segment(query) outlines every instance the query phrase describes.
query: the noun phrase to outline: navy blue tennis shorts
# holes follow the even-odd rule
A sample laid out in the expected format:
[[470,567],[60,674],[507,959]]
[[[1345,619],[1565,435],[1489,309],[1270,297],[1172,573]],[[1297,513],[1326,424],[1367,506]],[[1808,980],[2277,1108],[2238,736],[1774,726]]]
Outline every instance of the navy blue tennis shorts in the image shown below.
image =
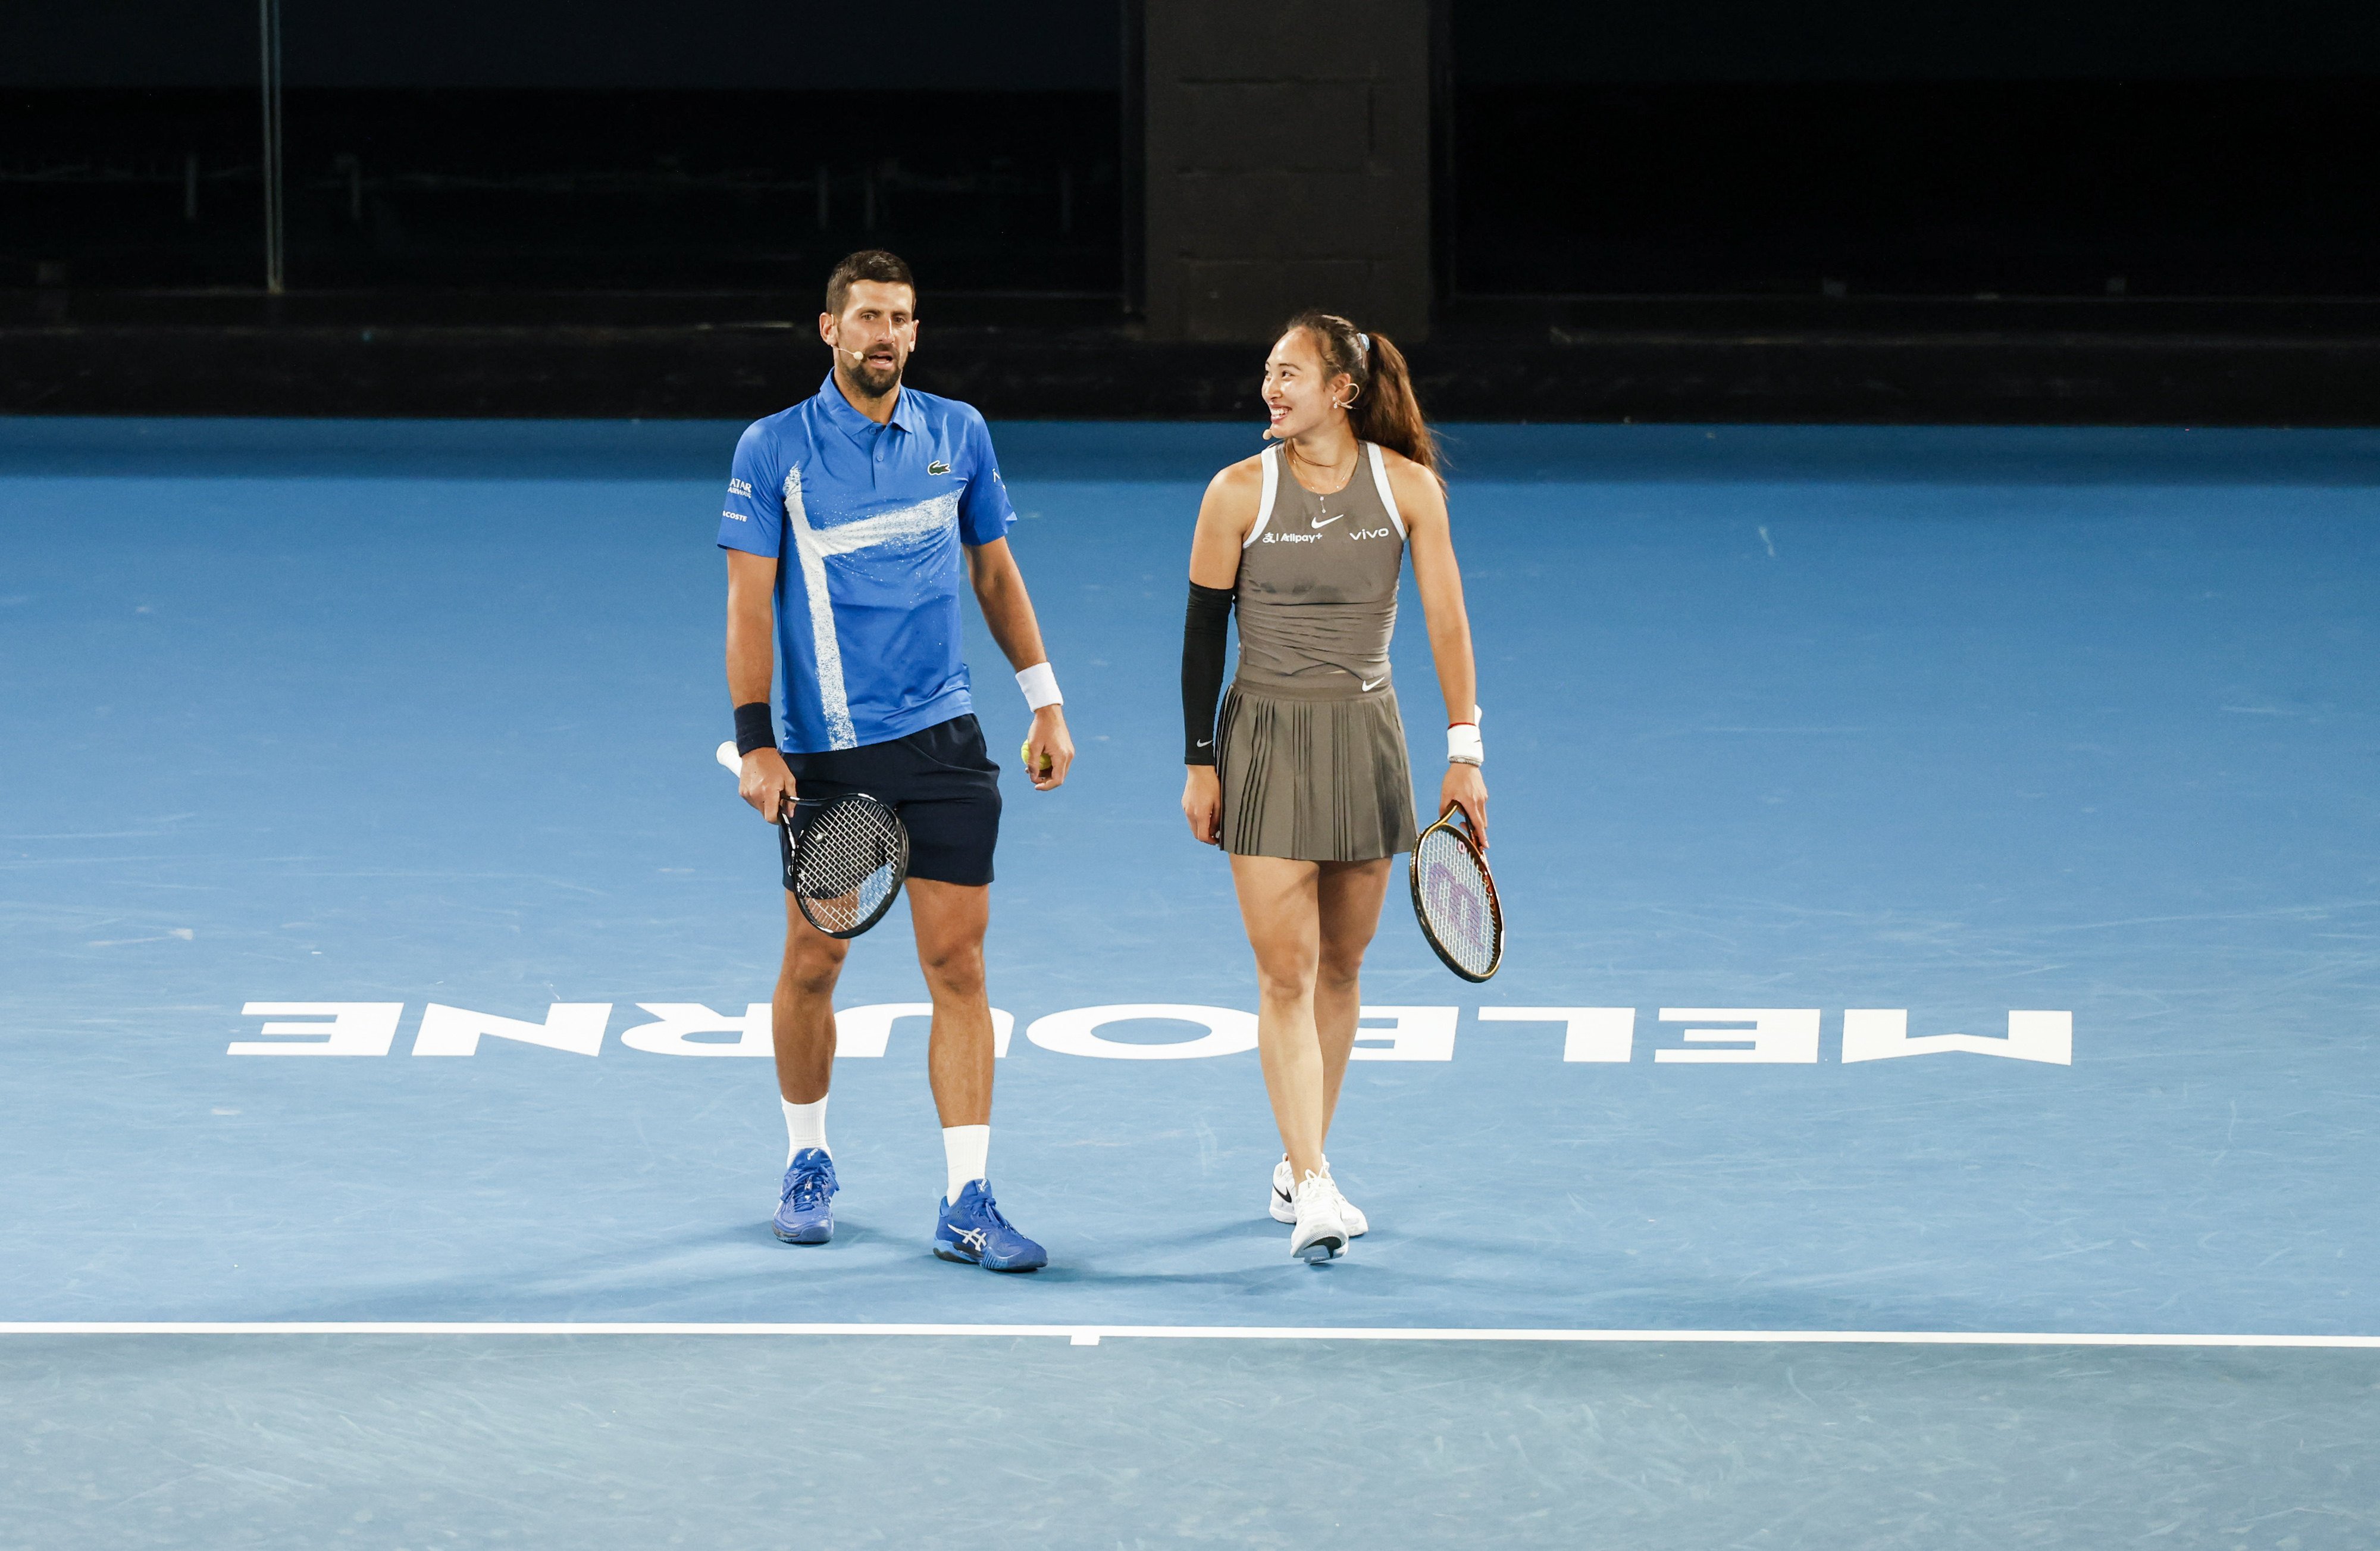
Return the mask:
[[796,824],[802,824],[834,799],[854,794],[867,794],[894,809],[910,837],[910,876],[968,886],[990,885],[1002,806],[997,764],[990,761],[977,716],[967,714],[896,739],[851,749],[784,755],[796,782]]

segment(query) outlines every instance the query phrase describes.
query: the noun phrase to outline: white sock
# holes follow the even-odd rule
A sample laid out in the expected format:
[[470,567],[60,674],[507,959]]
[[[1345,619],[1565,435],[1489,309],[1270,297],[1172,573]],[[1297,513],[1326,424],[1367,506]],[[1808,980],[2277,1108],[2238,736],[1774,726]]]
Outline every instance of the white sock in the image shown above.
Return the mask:
[[945,1149],[947,1171],[946,1201],[955,1203],[968,1183],[987,1179],[987,1165],[990,1130],[989,1124],[943,1128],[941,1134]]
[[824,1096],[811,1104],[795,1104],[780,1098],[788,1131],[789,1148],[786,1165],[789,1168],[795,1155],[805,1148],[815,1148],[832,1154],[826,1140],[825,1120],[828,1099]]

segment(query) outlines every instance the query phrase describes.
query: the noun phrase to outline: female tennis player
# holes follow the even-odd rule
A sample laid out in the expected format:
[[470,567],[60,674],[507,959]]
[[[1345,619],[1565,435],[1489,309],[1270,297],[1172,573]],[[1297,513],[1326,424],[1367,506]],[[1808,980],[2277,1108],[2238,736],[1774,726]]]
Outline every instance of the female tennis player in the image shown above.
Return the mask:
[[[1358,1026],[1361,959],[1375,931],[1394,854],[1414,848],[1416,827],[1404,736],[1388,661],[1402,556],[1409,547],[1450,723],[1439,813],[1459,807],[1476,841],[1486,844],[1486,807],[1472,644],[1433,436],[1421,416],[1405,361],[1392,342],[1336,316],[1307,311],[1290,322],[1267,358],[1263,388],[1272,447],[1220,471],[1206,491],[1194,536],[1183,666],[1187,776],[1182,805],[1193,836],[1230,853],[1235,889],[1258,970],[1260,1063],[1285,1152],[1273,1178],[1272,1215],[1294,1224],[1292,1255],[1313,1264],[1338,1256],[1368,1225],[1334,1185],[1323,1149]],[[1227,620],[1236,602],[1241,639],[1237,674],[1217,716]]]

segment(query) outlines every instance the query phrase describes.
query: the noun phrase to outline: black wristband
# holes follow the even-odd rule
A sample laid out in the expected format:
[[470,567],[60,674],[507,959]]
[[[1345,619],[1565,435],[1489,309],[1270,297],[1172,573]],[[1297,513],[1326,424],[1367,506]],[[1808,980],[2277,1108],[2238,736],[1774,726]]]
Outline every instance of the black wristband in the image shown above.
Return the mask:
[[739,705],[735,708],[735,742],[739,756],[760,749],[774,748],[775,740],[771,705],[768,701]]
[[1223,678],[1227,629],[1234,596],[1234,590],[1207,588],[1194,582],[1189,585],[1182,663],[1182,689],[1184,722],[1184,761],[1187,765],[1215,765],[1216,706]]

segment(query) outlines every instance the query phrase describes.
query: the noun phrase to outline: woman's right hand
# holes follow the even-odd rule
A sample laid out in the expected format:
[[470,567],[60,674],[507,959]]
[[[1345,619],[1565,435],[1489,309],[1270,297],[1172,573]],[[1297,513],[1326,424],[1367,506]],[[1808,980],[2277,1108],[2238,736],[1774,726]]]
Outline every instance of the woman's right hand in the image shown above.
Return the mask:
[[1202,844],[1218,845],[1221,843],[1221,804],[1219,776],[1215,765],[1187,765],[1182,808],[1193,837]]

